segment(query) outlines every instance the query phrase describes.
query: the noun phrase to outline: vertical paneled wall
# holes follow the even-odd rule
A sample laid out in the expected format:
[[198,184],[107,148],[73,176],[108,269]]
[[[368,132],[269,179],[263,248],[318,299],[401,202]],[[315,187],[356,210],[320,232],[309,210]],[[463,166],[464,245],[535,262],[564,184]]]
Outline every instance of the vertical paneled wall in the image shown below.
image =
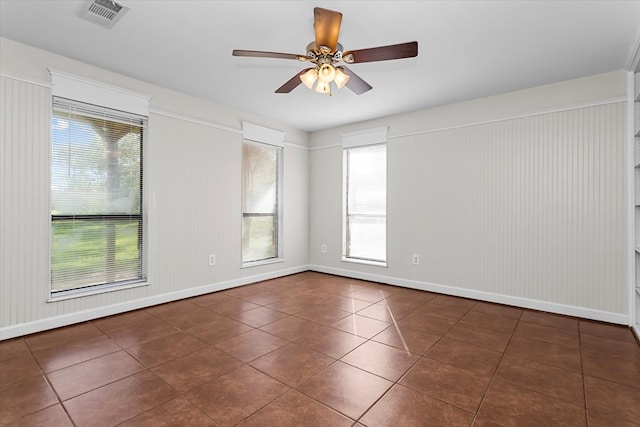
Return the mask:
[[[503,302],[520,303],[526,299],[534,306],[538,302],[595,312],[612,313],[599,318],[623,320],[627,310],[627,290],[624,276],[625,222],[625,180],[624,176],[625,102],[604,103],[598,105],[438,130],[413,133],[408,136],[390,136],[388,143],[388,269],[340,262],[341,148],[334,146],[313,150],[311,156],[311,249],[326,242],[336,251],[326,254],[311,250],[311,263],[326,271],[350,271],[390,282],[433,285],[455,288],[454,293],[478,297],[493,295]],[[413,265],[410,260],[413,253],[420,255],[420,265]]]
[[11,324],[23,322],[34,317],[43,316],[44,304],[34,305],[29,302],[35,297],[44,301],[48,296],[49,268],[49,230],[50,210],[49,206],[50,156],[49,142],[51,93],[49,88],[6,78],[0,77],[0,193],[0,298],[1,302],[0,313],[1,324]]
[[[160,111],[150,114],[144,145],[145,194],[148,253],[148,285],[49,303],[50,188],[50,138],[51,92],[49,87],[8,77],[0,77],[0,339],[88,319],[256,280],[305,270],[308,254],[308,152],[304,146],[286,143],[284,159],[284,261],[272,264],[242,269],[240,257],[240,202],[241,132],[225,126]],[[208,254],[216,254],[217,264],[213,267],[208,264]],[[197,111],[205,116],[209,111],[206,106]]]
[[[174,291],[178,282],[196,286],[232,279],[240,264],[240,198],[239,194],[241,143],[241,134],[152,113],[149,122],[149,143],[147,147],[147,201],[149,217],[149,281],[161,292]],[[208,266],[208,254],[217,254],[217,267]]]
[[[390,253],[396,266],[400,266],[415,253],[421,254],[421,265],[409,267],[411,278],[420,281],[619,313],[625,313],[624,251],[625,245],[624,202],[624,103],[615,103],[392,139],[389,144],[389,175],[397,174],[389,189],[389,217]],[[393,274],[406,275],[402,268],[393,268]]]

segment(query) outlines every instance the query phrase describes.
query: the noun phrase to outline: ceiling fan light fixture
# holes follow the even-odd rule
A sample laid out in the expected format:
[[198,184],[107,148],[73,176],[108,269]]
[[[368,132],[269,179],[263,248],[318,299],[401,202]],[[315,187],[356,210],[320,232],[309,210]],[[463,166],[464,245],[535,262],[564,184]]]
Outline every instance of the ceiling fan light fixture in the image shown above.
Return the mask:
[[334,80],[334,79],[336,75],[336,70],[332,65],[328,64],[323,64],[320,68],[319,72],[318,73],[318,79],[323,82],[328,83],[329,83]]
[[346,84],[349,80],[350,76],[344,73],[341,68],[336,68],[335,76],[334,81],[338,89],[342,89]]
[[316,86],[315,90],[317,93],[324,94],[330,93],[330,82],[325,82],[321,80],[319,80]]
[[311,69],[304,73],[305,74],[300,75],[300,79],[305,86],[309,89],[312,89],[314,83],[318,78],[318,73],[316,69]]

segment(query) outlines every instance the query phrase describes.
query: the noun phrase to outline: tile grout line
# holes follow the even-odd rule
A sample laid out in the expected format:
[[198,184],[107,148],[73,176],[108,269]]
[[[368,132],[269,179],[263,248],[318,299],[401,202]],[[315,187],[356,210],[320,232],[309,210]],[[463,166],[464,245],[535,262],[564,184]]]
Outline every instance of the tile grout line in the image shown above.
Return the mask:
[[484,392],[475,412],[472,420],[471,425],[474,425],[477,420],[479,414],[483,404],[490,389],[496,377],[499,368],[501,363],[504,358],[515,333],[518,325],[520,322],[522,317],[523,311],[518,318],[516,324],[513,329],[508,341],[505,346],[502,352],[495,369]]

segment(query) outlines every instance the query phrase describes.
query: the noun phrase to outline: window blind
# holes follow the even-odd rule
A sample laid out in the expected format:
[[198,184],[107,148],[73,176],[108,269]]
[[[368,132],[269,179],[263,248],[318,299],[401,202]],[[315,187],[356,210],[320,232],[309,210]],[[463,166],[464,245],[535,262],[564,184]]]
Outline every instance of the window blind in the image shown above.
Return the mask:
[[100,285],[109,285],[144,280],[143,211],[143,146],[146,118],[138,115],[61,98],[54,96],[52,120],[51,211],[52,227],[51,266],[51,293],[65,292]]

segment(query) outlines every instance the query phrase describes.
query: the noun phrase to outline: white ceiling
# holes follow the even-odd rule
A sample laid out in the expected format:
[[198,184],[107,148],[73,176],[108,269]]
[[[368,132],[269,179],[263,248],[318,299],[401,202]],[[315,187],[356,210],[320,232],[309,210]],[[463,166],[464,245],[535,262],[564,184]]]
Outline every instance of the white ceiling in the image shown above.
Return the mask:
[[[0,35],[110,70],[246,112],[282,122],[298,129],[312,131],[387,115],[452,103],[625,68],[630,62],[640,29],[640,1],[265,1],[122,0],[130,9],[111,31],[78,18],[83,0],[0,0]],[[345,88],[329,96],[318,94],[301,85],[289,94],[275,94],[274,90],[307,65],[293,60],[231,57],[232,49],[260,50],[304,54],[306,45],[314,39],[313,8],[317,6],[343,12],[342,28],[339,40],[346,51],[418,40],[420,53],[417,58],[350,65],[351,69],[373,86],[373,90],[359,96]]]

